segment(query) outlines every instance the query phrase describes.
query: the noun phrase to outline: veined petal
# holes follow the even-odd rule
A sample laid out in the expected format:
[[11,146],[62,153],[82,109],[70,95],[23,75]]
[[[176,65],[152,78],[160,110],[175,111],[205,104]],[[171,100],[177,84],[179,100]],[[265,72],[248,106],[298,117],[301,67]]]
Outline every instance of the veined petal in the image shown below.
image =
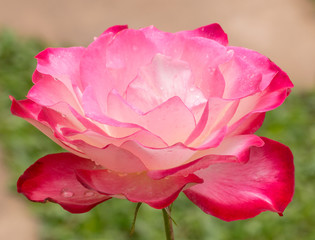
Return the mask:
[[75,172],[76,169],[92,169],[97,168],[93,162],[87,159],[79,157],[70,153],[60,153],[58,154],[53,154],[45,156],[29,167],[19,179],[17,184],[18,192],[23,193],[26,197],[32,201],[41,202],[50,201],[58,203],[60,205],[66,210],[72,213],[82,213],[88,211],[98,204],[111,198],[96,191],[85,188],[77,179]]
[[186,196],[205,212],[226,221],[231,221],[253,217],[264,211],[270,210],[281,214],[292,199],[294,188],[294,172],[293,157],[289,148],[279,143],[266,138],[262,138],[265,143],[264,147],[252,147],[250,153],[250,158],[248,162],[244,163],[220,163],[211,165],[208,169],[204,169],[195,173],[204,180],[203,184],[196,185],[185,191]]

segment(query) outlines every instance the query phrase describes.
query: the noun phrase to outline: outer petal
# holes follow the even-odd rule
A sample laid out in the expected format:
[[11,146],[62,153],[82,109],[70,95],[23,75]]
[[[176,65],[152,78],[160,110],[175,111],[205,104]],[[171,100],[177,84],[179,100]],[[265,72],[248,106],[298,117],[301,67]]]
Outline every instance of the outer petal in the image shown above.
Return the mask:
[[202,37],[206,38],[211,39],[221,44],[226,46],[228,44],[228,40],[227,35],[223,30],[219,24],[216,23],[201,27],[191,31],[184,31],[176,33],[179,34],[183,35],[187,37]]
[[50,201],[58,203],[66,210],[72,213],[82,213],[88,211],[98,204],[111,198],[107,196],[86,188],[77,180],[75,172],[76,169],[93,169],[97,167],[93,162],[87,159],[76,156],[70,153],[60,153],[58,154],[48,155],[40,159],[26,170],[24,174],[19,179],[17,184],[18,192],[22,193],[29,199],[33,201],[40,202]]
[[203,181],[194,175],[190,175],[186,177],[180,176],[172,176],[159,180],[154,180],[147,176],[146,172],[129,174],[113,172],[106,170],[78,170],[77,175],[83,184],[90,188],[98,191],[103,194],[119,197],[120,196],[126,197],[129,201],[136,202],[144,202],[153,207],[159,209],[164,208],[171,204],[176,199],[178,195],[187,184],[201,183]]
[[[41,73],[49,75],[60,80],[67,86],[69,90],[78,88],[82,90],[82,85],[80,79],[79,68],[81,59],[86,49],[82,47],[72,47],[70,48],[49,48],[43,51],[36,56],[38,62],[36,70]],[[33,78],[33,81],[36,81],[36,78]]]
[[128,29],[128,25],[117,25],[113,26],[104,31],[101,35],[112,34],[110,33],[116,34],[123,30]]
[[35,72],[33,76],[38,78],[36,83],[31,89],[28,93],[27,98],[32,100],[37,103],[44,106],[50,106],[60,102],[66,102],[78,111],[81,112],[81,108],[79,103],[76,97],[67,87],[63,82],[56,79],[49,75],[41,74],[39,72]]
[[237,110],[235,114],[229,123],[229,130],[232,134],[233,131],[244,131],[247,126],[252,126],[256,129],[261,125],[263,120],[263,116],[260,116],[260,118],[254,118],[253,114],[266,112],[274,109],[282,104],[290,92],[290,88],[294,86],[285,72],[281,71],[277,66],[273,66],[279,70],[272,80],[269,86],[263,91],[247,97],[240,100],[240,103]]
[[66,145],[64,142],[60,141],[54,133],[52,128],[46,121],[42,121],[42,122],[38,119],[43,107],[28,99],[24,100],[18,101],[11,97],[12,104],[11,109],[12,114],[13,114],[22,118],[23,118],[34,126],[63,148],[72,152],[77,155],[84,157],[84,155],[76,149],[71,146]]
[[246,164],[238,163],[223,163],[211,165],[208,169],[201,170],[195,174],[204,179],[204,183],[193,187],[185,191],[186,196],[208,214],[210,214],[226,221],[230,221],[249,218],[253,217],[264,211],[270,210],[282,214],[285,208],[292,199],[294,188],[294,172],[293,157],[289,148],[279,143],[263,137],[265,144],[263,147],[252,147],[249,160]]

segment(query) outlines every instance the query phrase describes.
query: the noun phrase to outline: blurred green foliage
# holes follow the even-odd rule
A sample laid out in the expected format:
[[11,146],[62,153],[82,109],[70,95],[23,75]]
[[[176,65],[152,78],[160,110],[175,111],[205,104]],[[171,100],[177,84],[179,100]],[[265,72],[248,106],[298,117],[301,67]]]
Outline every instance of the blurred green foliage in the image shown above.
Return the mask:
[[[277,140],[289,146],[292,150],[295,157],[296,173],[296,192],[293,200],[284,213],[284,217],[279,217],[276,213],[266,212],[252,219],[227,223],[205,214],[181,194],[174,204],[173,209],[173,218],[179,225],[174,227],[176,239],[197,239],[204,240],[208,239],[225,240],[267,240],[272,239],[283,240],[300,239],[311,240],[315,239],[315,146],[315,91],[306,93],[293,93],[281,107],[267,114],[265,122],[258,134]],[[20,39],[8,31],[2,31],[0,35],[0,131],[2,150],[5,156],[5,160],[12,173],[11,189],[16,192],[15,182],[20,174],[31,164],[39,158],[47,154],[62,151],[62,149],[25,121],[10,114],[10,102],[8,96],[12,95],[18,99],[24,98],[31,85],[31,77],[36,63],[33,57],[46,47],[41,41]],[[59,205],[50,203],[43,204],[27,202],[41,221],[41,240],[73,240],[130,239],[129,233],[136,204],[125,200],[113,199],[98,206],[88,213],[76,215],[64,211]],[[130,238],[139,240],[156,239],[164,239],[162,212],[143,205],[139,211],[135,234]]]

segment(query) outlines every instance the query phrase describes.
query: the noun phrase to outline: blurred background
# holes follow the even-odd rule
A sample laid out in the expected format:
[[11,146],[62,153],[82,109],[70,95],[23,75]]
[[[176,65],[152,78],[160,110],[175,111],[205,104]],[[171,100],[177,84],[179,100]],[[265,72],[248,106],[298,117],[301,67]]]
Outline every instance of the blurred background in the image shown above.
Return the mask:
[[[47,240],[71,240],[130,239],[129,234],[134,210],[136,205],[127,201],[115,199],[100,205],[88,213],[79,215],[71,215],[55,204],[38,204],[27,201],[23,196],[16,193],[16,182],[18,178],[29,165],[42,156],[62,150],[46,137],[22,119],[10,115],[8,94],[20,99],[24,98],[31,85],[31,79],[36,63],[33,57],[47,47],[87,46],[97,36],[110,26],[118,24],[128,24],[132,29],[153,25],[162,30],[171,32],[192,29],[215,22],[219,22],[228,35],[231,45],[241,46],[253,49],[267,56],[287,72],[296,86],[291,95],[281,107],[267,114],[265,122],[258,134],[283,142],[291,148],[295,157],[296,171],[296,192],[294,198],[281,219],[277,214],[266,212],[253,219],[242,221],[227,223],[205,214],[183,196],[176,200],[174,205],[173,216],[178,225],[174,227],[176,239],[215,239],[220,240],[237,239],[256,240],[275,239],[279,240],[298,239],[315,239],[315,102],[315,0],[170,0],[56,0],[52,1],[48,0],[0,0],[0,235],[0,239]],[[161,212],[142,205],[139,213],[135,233],[131,239],[165,239]]]

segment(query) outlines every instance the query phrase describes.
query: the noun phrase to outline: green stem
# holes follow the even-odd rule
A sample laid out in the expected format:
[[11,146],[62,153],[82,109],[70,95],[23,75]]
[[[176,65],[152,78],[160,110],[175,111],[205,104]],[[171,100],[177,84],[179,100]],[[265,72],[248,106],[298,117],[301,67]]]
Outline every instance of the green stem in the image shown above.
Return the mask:
[[138,203],[135,210],[134,217],[132,225],[130,232],[130,236],[132,236],[134,234],[136,221],[138,213],[139,210],[142,204],[141,202],[139,203]]
[[172,223],[171,214],[171,208],[169,207],[162,209],[164,222],[166,238],[166,240],[174,240],[174,235]]

